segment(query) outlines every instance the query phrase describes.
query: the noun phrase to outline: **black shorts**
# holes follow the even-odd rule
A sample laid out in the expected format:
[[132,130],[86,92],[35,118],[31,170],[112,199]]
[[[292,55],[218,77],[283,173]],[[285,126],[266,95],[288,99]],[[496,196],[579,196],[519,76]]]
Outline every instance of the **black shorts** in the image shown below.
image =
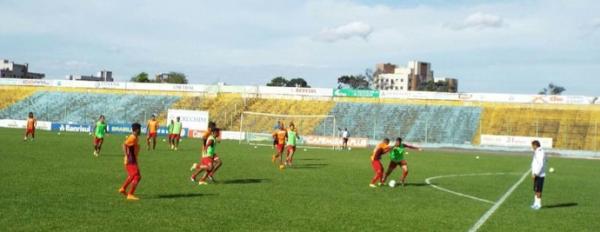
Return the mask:
[[544,181],[545,178],[544,177],[540,177],[536,176],[534,179],[534,187],[533,185],[534,192],[539,192],[541,193],[543,191]]
[[343,138],[343,142],[344,144],[348,143],[348,138]]

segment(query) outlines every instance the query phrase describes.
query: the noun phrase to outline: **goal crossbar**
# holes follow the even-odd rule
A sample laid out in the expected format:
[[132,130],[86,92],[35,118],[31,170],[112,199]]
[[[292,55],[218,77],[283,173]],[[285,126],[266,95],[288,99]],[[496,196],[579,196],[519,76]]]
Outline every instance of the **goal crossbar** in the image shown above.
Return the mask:
[[299,118],[331,118],[335,117],[332,115],[296,115],[282,114],[278,114],[266,113],[247,111],[245,111],[241,113],[243,114],[254,115],[264,116],[281,117],[285,117],[290,118],[288,117]]

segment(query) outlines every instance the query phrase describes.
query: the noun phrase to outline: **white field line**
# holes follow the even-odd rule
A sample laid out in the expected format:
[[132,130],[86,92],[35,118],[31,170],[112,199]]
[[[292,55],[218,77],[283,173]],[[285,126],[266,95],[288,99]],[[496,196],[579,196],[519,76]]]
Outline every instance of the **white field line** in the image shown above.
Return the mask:
[[[332,149],[331,147],[326,147],[308,146],[297,146],[297,148],[318,149],[329,150],[333,150]],[[273,147],[273,145],[271,144],[266,144],[252,143],[248,143],[248,145],[253,146],[271,147]]]
[[514,191],[525,179],[527,177],[530,175],[531,170],[527,170],[521,177],[512,187],[508,189],[508,190],[491,208],[473,225],[469,230],[469,232],[475,232],[492,216],[495,212],[506,200]]
[[494,205],[496,202],[491,201],[486,199],[479,198],[471,195],[461,193],[444,188],[431,183],[432,180],[444,178],[462,177],[475,176],[481,176],[500,175],[504,175],[513,174],[511,173],[474,173],[470,174],[464,174],[446,175],[440,176],[430,177],[425,180],[426,184],[427,184],[436,189],[449,193],[459,196],[482,202]]

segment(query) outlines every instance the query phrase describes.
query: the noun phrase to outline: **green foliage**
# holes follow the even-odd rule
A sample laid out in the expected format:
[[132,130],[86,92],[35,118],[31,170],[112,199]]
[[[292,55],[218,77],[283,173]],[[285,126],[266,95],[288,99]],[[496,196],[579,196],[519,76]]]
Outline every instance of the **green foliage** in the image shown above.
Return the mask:
[[[200,141],[184,138],[178,151],[171,151],[161,137],[156,151],[147,151],[143,134],[140,139],[141,150],[139,160],[142,179],[137,190],[140,202],[128,202],[117,191],[126,177],[121,146],[125,135],[113,134],[105,138],[102,154],[96,159],[92,154],[92,138],[85,133],[63,133],[59,136],[54,132],[38,131],[35,142],[22,142],[22,129],[0,129],[0,140],[6,146],[0,146],[1,191],[0,196],[0,228],[5,231],[276,231],[466,231],[493,205],[476,201],[437,190],[424,183],[425,178],[441,175],[502,172],[507,175],[478,176],[436,179],[432,183],[458,192],[496,201],[529,169],[530,157],[522,155],[438,151],[410,152],[407,156],[410,172],[407,187],[371,189],[367,186],[373,175],[369,157],[372,149],[354,149],[350,151],[336,151],[329,149],[299,149],[295,157],[295,167],[281,171],[269,160],[273,152],[271,146],[257,147],[241,144],[236,141],[223,141],[216,146],[223,165],[215,177],[219,183],[200,187],[189,180],[191,163],[200,161]],[[596,231],[600,226],[597,216],[600,203],[595,197],[600,190],[599,160],[566,159],[555,157],[549,162],[557,171],[547,176],[543,204],[550,207],[534,213],[529,207],[533,197],[531,181],[527,178],[483,226],[480,231]],[[390,178],[397,179],[402,174],[398,167]],[[385,156],[383,162],[386,169],[389,158]]]
[[147,83],[152,81],[148,78],[148,74],[146,72],[142,72],[136,75],[131,78],[131,81],[134,82]]
[[420,91],[442,92],[449,92],[449,85],[448,81],[434,81],[432,80],[427,82],[421,83],[421,84],[418,89]]
[[539,93],[541,95],[560,95],[566,90],[564,87],[556,85],[553,83],[549,83],[549,84],[546,88],[542,89]]
[[305,87],[310,88],[310,87],[307,82],[302,78],[293,78],[289,80],[284,77],[278,76],[270,81],[270,82],[266,84],[266,86],[285,87]]

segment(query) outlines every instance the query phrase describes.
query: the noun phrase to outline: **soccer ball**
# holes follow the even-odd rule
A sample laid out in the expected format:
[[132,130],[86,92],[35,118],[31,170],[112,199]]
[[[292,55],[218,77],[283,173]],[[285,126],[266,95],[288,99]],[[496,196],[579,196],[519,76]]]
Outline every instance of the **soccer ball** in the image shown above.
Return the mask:
[[281,164],[280,166],[279,164],[279,169],[281,170],[285,169],[285,165]]
[[60,131],[59,133],[58,131],[57,135],[61,135]]
[[305,153],[307,150],[308,149],[304,149]]
[[255,149],[257,149],[257,146],[254,146]]
[[553,173],[555,171],[553,167],[552,166],[549,170],[550,173]]
[[394,188],[396,185],[396,181],[395,180],[391,180],[390,182],[389,180],[388,186],[392,188]]
[[478,156],[474,157],[477,159],[480,159],[480,157]]
[[350,147],[348,147],[348,150],[351,151],[353,149]]

